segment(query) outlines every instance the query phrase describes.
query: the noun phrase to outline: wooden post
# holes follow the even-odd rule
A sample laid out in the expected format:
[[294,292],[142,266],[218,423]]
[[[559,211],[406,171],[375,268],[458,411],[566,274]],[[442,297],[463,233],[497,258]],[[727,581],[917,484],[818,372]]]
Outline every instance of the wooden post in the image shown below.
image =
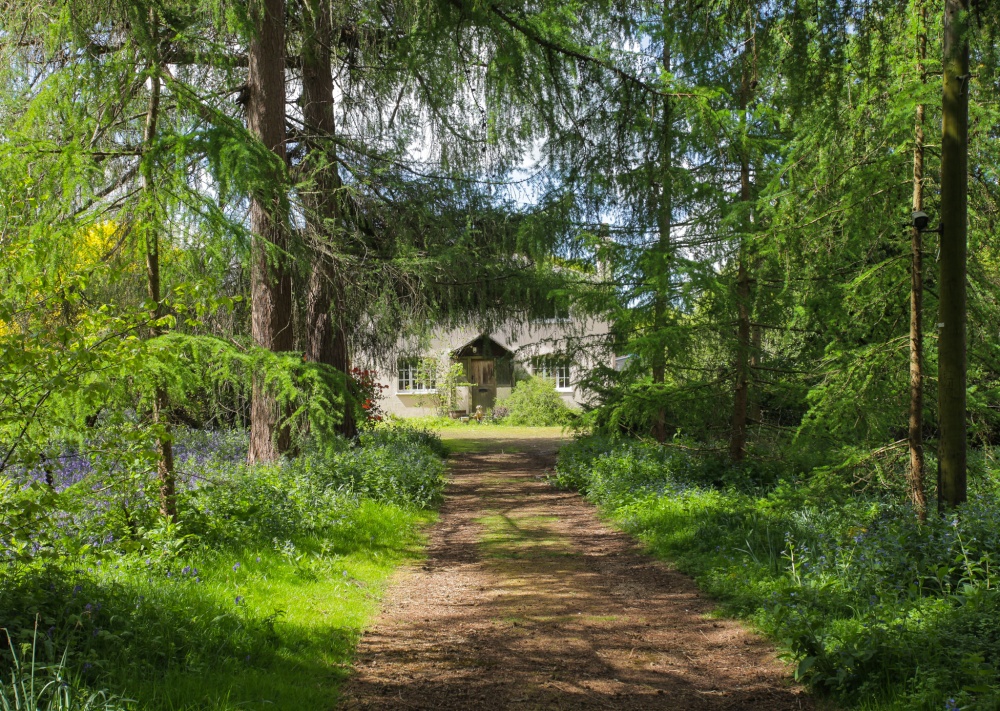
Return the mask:
[[[910,465],[909,487],[911,500],[920,521],[926,520],[926,503],[923,442],[923,371],[922,348],[923,344],[922,323],[922,236],[920,230],[913,226],[911,233],[911,281],[910,304],[910,404],[908,438]],[[912,208],[914,212],[923,211],[924,149],[924,104],[917,104],[914,137],[913,184]],[[917,0],[920,5],[918,13],[917,49],[918,67],[921,83],[927,81],[923,62],[926,58],[926,10],[923,4],[924,0]]]
[[967,224],[969,51],[967,35],[969,0],[945,0],[944,35],[941,168],[941,223],[939,287],[939,396],[938,411],[940,431],[938,485],[939,507],[943,510],[954,508],[966,500],[966,292]]

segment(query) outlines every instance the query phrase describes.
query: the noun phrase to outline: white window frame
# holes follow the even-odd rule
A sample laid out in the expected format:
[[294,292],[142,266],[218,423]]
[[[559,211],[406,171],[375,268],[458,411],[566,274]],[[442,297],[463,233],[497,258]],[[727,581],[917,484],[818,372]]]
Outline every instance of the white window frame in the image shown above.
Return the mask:
[[415,358],[402,358],[397,361],[397,394],[428,394],[437,392],[436,379],[432,377],[428,381],[419,377],[420,370],[423,363],[421,359]]
[[543,355],[532,358],[532,370],[534,376],[555,380],[556,390],[560,392],[572,392],[574,388],[572,382],[572,367],[570,362],[553,355]]
[[534,319],[533,322],[537,324],[543,324],[550,325],[571,323],[573,318],[568,307],[565,308],[553,305],[551,315],[542,316]]

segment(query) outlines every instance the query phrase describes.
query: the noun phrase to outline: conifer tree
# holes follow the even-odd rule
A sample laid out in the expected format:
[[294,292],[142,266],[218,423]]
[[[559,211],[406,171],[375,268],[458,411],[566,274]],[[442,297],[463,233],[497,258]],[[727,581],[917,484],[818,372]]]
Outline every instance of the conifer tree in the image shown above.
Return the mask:
[[[160,109],[162,60],[160,56],[160,32],[158,12],[154,6],[148,9],[147,42],[149,96],[143,135],[143,151],[141,170],[141,183],[146,209],[141,216],[140,229],[144,237],[148,297],[152,305],[150,316],[153,338],[164,335],[165,312],[161,287],[160,242],[158,230],[160,221],[155,205],[157,200],[155,185],[156,181],[154,157]],[[160,492],[160,513],[173,522],[177,514],[175,476],[169,417],[169,399],[164,383],[156,382],[153,387],[152,402],[152,417],[154,426],[161,429],[157,434],[157,468]]]
[[[305,307],[306,357],[309,361],[328,365],[346,375],[350,369],[346,324],[347,313],[343,306],[342,267],[337,266],[344,228],[340,214],[340,202],[343,198],[335,140],[333,61],[334,32],[331,0],[304,0],[300,5],[302,27],[302,47],[301,52],[303,132],[308,153],[305,163],[311,182],[304,197],[306,228],[311,238],[310,263]],[[340,431],[350,438],[356,432],[352,407],[346,406]]]
[[[269,162],[270,180],[259,186],[252,196],[250,219],[253,236],[251,263],[251,312],[252,334],[256,344],[274,352],[292,351],[294,347],[292,316],[293,303],[291,274],[288,266],[289,232],[287,221],[287,197],[283,192],[286,154],[285,116],[285,0],[262,0],[257,7],[248,48],[247,123],[249,130],[275,157]],[[251,463],[274,461],[290,448],[291,438],[283,409],[258,374],[253,386],[249,459]]]

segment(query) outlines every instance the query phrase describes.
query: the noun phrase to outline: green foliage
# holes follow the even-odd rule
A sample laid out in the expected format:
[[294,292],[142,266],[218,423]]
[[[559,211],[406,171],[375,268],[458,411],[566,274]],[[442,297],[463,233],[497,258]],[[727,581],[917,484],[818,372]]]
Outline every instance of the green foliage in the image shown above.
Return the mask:
[[650,547],[696,577],[702,587],[722,600],[728,611],[748,617],[782,644],[797,667],[796,676],[850,707],[897,709],[941,709],[950,697],[962,708],[987,709],[1000,702],[1000,592],[995,562],[1000,559],[1000,508],[995,504],[997,473],[984,469],[983,496],[963,510],[960,518],[933,518],[921,526],[909,507],[895,503],[899,497],[849,492],[849,472],[824,469],[807,474],[786,465],[755,466],[753,471],[731,469],[721,460],[675,447],[659,447],[628,440],[583,438],[562,450],[554,478],[558,484],[580,488],[626,529],[641,537]]
[[536,377],[532,377],[516,383],[510,395],[497,401],[497,407],[505,408],[507,413],[503,420],[504,424],[514,426],[551,426],[568,425],[574,420],[574,415],[556,389],[554,380]]
[[[375,603],[369,585],[380,583],[417,542],[416,526],[429,517],[425,509],[439,498],[444,483],[441,442],[427,433],[399,429],[367,431],[357,443],[335,438],[309,444],[301,456],[272,465],[250,468],[242,460],[247,441],[244,433],[175,432],[181,485],[178,521],[169,524],[157,514],[156,491],[148,468],[122,469],[123,448],[101,448],[86,458],[69,455],[50,474],[55,490],[41,484],[9,489],[6,524],[22,541],[0,563],[0,614],[17,650],[36,639],[37,658],[50,666],[62,659],[66,674],[92,688],[110,688],[139,700],[145,709],[168,709],[197,702],[200,708],[228,708],[226,698],[248,701],[263,692],[258,683],[281,689],[289,710],[319,704],[315,685],[303,682],[319,658],[347,661],[361,625]],[[316,599],[324,614],[302,604],[302,595]],[[194,677],[209,685],[213,700],[204,695],[205,687],[189,683]],[[25,478],[43,475],[44,469],[25,473]]]
[[459,399],[459,388],[470,387],[474,384],[469,382],[464,367],[461,363],[453,362],[446,369],[438,381],[437,386],[439,393],[439,403],[438,407],[440,414],[446,415],[450,412],[458,409]]
[[0,674],[0,711],[124,711],[132,706],[127,701],[102,691],[90,692],[74,683],[66,666],[65,655],[57,664],[39,664],[36,659],[37,636],[21,655],[11,646],[10,650],[12,662],[9,672]]

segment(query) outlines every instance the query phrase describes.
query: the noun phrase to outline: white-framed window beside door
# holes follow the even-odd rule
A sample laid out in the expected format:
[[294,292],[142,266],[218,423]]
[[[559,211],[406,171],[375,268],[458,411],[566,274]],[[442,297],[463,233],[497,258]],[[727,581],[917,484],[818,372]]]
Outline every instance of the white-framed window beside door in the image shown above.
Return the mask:
[[571,374],[571,364],[567,359],[552,355],[532,357],[532,369],[533,375],[555,381],[556,389],[560,391],[572,391]]
[[397,360],[397,393],[431,393],[436,392],[435,366],[430,359],[406,358]]

